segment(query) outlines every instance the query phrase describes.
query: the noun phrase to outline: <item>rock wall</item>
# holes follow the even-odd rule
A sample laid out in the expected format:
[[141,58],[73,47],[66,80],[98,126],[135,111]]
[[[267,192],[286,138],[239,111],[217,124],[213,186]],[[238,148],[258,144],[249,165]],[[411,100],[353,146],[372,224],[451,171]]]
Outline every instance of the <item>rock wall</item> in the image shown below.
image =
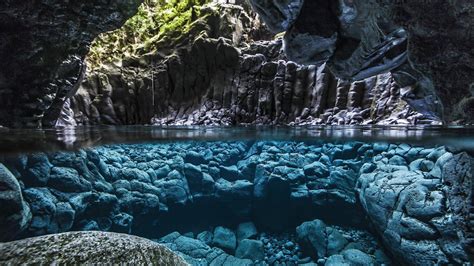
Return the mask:
[[[339,77],[350,80],[356,80],[389,71],[393,73],[399,85],[403,87],[410,85],[412,89],[406,89],[404,93],[405,98],[413,108],[427,115],[441,116],[443,112],[441,102],[444,107],[445,121],[450,122],[461,123],[472,123],[473,99],[474,53],[468,44],[474,40],[472,29],[474,25],[474,4],[470,0],[448,1],[437,0],[428,2],[418,1],[364,0],[338,1],[315,0],[307,1],[295,0],[275,1],[249,0],[252,6],[274,33],[285,32],[285,52],[291,60],[304,64],[320,64],[327,62],[333,72]],[[424,75],[428,76],[434,83],[434,88],[432,83]]]
[[[2,196],[16,193],[18,205],[26,205],[30,212],[16,209],[16,221],[15,234],[2,233],[2,237],[22,237],[76,230],[95,230],[124,232],[155,238],[176,230],[182,232],[207,230],[209,226],[223,225],[232,228],[245,221],[253,221],[260,230],[274,232],[290,230],[303,222],[318,218],[330,224],[353,228],[363,228],[368,224],[363,218],[365,213],[388,250],[400,262],[416,265],[468,262],[465,249],[472,243],[472,205],[466,198],[472,198],[472,166],[474,159],[465,153],[450,153],[443,147],[433,148],[379,143],[369,144],[354,142],[345,144],[284,142],[213,142],[207,143],[145,144],[107,146],[70,153],[61,153],[25,155],[4,158],[3,163],[18,180],[22,197],[12,188],[1,191]],[[323,258],[319,255],[314,255],[316,260]]]
[[142,0],[101,1],[97,0],[84,2],[73,1],[69,2],[54,0],[40,0],[13,1],[7,0],[0,3],[0,70],[0,124],[7,126],[40,126],[42,120],[44,125],[54,125],[66,99],[74,95],[85,71],[84,59],[88,51],[89,45],[98,34],[107,31],[120,27],[124,21],[135,13]]
[[438,123],[411,109],[402,97],[400,88],[388,73],[350,84],[336,79],[325,65],[320,67],[299,65],[287,60],[281,51],[282,45],[281,40],[256,42],[240,49],[234,47],[231,41],[226,39],[198,38],[192,46],[176,50],[172,56],[160,61],[146,60],[134,61],[132,65],[102,69],[89,73],[85,81],[71,101],[71,112],[79,125],[102,124],[123,125],[138,124],[173,125],[227,125],[250,124],[336,124],[425,124]]
[[392,1],[384,1],[385,4],[393,5],[392,16],[395,22],[407,29],[410,35],[410,56],[420,70],[428,74],[436,86],[436,90],[443,103],[448,121],[456,121],[460,124],[474,124],[474,53],[469,44],[474,42],[474,2],[467,0],[446,1],[438,0],[433,0],[428,2],[408,1],[394,5]]
[[[0,96],[0,124],[8,126],[73,125],[69,100],[76,92],[86,70],[84,60],[91,42],[98,34],[119,27],[126,19],[134,14],[141,0],[107,3],[98,1],[85,3],[65,3],[58,1],[4,1],[0,6],[0,26],[4,29],[1,35]],[[377,0],[377,6],[378,22],[384,30],[390,30],[392,24],[405,27],[409,36],[410,56],[417,66],[434,80],[437,94],[444,103],[448,122],[461,123],[472,123],[473,101],[472,77],[473,73],[473,55],[469,45],[474,35],[471,30],[473,24],[472,3],[468,0],[448,2],[439,0],[432,3],[387,3]],[[76,114],[80,123],[96,123],[101,115],[101,123],[150,123],[150,118],[157,117],[157,123],[209,123],[199,119],[183,118],[179,111],[182,107],[187,116],[200,109],[217,113],[212,120],[219,121],[223,115],[218,113],[231,113],[225,123],[232,119],[235,123],[268,121],[295,122],[298,117],[305,119],[307,113],[300,110],[278,110],[279,102],[275,100],[274,107],[267,107],[269,95],[249,96],[251,102],[263,100],[262,111],[251,110],[237,102],[233,110],[219,107],[229,104],[213,97],[205,100],[218,101],[217,107],[210,108],[208,104],[191,108],[187,102],[183,102],[183,107],[174,105],[168,112],[168,106],[160,101],[142,105],[138,95],[140,88],[150,83],[150,69],[158,65],[166,70],[161,58],[145,65],[138,82],[145,85],[132,85],[127,83],[135,76],[130,69],[121,69],[103,73],[110,77],[120,73],[125,76],[118,80],[128,82],[118,87],[133,89],[134,93],[124,93],[121,99],[111,97],[116,110],[110,108],[109,94],[100,95],[106,102],[100,108],[108,110],[86,110],[88,106],[75,107],[83,113]],[[255,10],[274,20],[265,20],[271,29],[281,31],[296,23],[300,33],[310,29],[305,23],[327,26],[327,31],[331,31],[331,16],[319,16],[322,21],[298,19],[299,14],[311,14],[312,7],[323,5],[324,1],[303,5],[303,1],[284,1],[267,9],[255,4],[260,1],[252,1]],[[402,95],[419,112],[423,113],[434,108],[428,91],[404,88]],[[227,77],[221,77],[214,85],[245,79],[253,79],[253,75],[229,75],[239,64],[234,62],[226,71]],[[406,115],[407,109],[400,104],[391,105],[389,109],[406,109],[401,113],[396,111],[394,117],[400,116],[412,123],[416,114]],[[279,66],[269,64],[264,71],[263,83],[267,82]],[[313,123],[326,123],[335,110],[330,110],[326,116],[313,118]],[[81,96],[84,101],[96,101],[97,92],[89,91]],[[343,123],[360,123],[360,119],[346,119],[344,113],[328,122],[351,120]],[[387,120],[387,117],[377,116],[378,108],[372,108],[373,117],[364,120]],[[204,70],[200,71],[196,79],[214,79]],[[355,44],[349,39],[344,51],[353,49]],[[350,5],[346,3],[349,13],[344,13],[343,19],[351,19]],[[212,85],[206,84],[205,93],[214,94]],[[366,117],[365,113],[353,114],[348,107],[349,116]],[[97,73],[90,73],[88,83],[93,83]],[[171,91],[175,90],[174,85],[160,84]],[[318,44],[298,51],[317,49]],[[383,107],[387,96],[376,103]],[[345,31],[355,34],[354,29],[348,27]],[[307,70],[300,66],[296,67],[290,66],[290,73],[292,68]],[[408,69],[402,68],[396,73],[404,73]],[[298,82],[304,83],[305,78],[297,78]],[[338,92],[337,85],[335,91],[330,90],[332,95]],[[131,105],[135,109],[123,111]],[[120,112],[115,116],[106,112]],[[365,26],[373,30],[373,24]],[[309,32],[316,35],[325,32]],[[141,64],[142,58],[133,64]],[[310,105],[316,109],[325,107]],[[182,57],[175,60],[186,62]],[[274,7],[282,12],[273,12]],[[345,59],[344,53],[337,56]],[[261,90],[256,86],[250,90]],[[201,54],[192,57],[209,56]],[[299,99],[299,94],[291,97]],[[365,4],[360,7],[366,7],[371,5]],[[260,67],[257,62],[253,67]],[[350,97],[346,94],[342,99]]]

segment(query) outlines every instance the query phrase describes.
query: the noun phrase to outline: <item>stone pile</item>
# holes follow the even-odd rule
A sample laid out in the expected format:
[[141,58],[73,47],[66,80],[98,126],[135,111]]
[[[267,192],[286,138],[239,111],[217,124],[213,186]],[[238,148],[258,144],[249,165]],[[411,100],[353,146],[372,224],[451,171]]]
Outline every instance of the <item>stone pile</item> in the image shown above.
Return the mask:
[[[237,255],[240,239],[248,237],[257,240],[248,228],[236,233],[237,223],[252,221],[261,233],[291,231],[298,227],[303,231],[324,228],[323,233],[341,239],[333,224],[346,228],[362,228],[370,222],[390,253],[403,262],[413,264],[459,263],[467,261],[465,250],[469,242],[470,202],[465,200],[471,196],[473,158],[465,152],[449,152],[442,146],[433,148],[400,144],[351,142],[343,144],[322,142],[237,141],[233,142],[193,142],[104,146],[75,152],[41,153],[5,157],[3,161],[2,181],[5,185],[0,198],[2,207],[8,215],[2,218],[2,240],[76,230],[97,230],[129,233],[155,238],[174,231],[199,233],[205,230],[211,233],[199,234],[208,246],[215,246],[232,255]],[[351,255],[329,252],[311,246],[303,239],[301,249],[314,259],[328,259],[333,255],[341,255],[334,260],[350,260]],[[280,243],[269,250],[266,243],[264,249],[269,260],[281,251],[285,255]],[[317,217],[330,226],[304,225],[304,221],[313,221]],[[248,240],[246,246],[253,249],[260,245]],[[248,252],[242,248],[239,252],[244,258]],[[230,245],[227,239],[236,239]]]

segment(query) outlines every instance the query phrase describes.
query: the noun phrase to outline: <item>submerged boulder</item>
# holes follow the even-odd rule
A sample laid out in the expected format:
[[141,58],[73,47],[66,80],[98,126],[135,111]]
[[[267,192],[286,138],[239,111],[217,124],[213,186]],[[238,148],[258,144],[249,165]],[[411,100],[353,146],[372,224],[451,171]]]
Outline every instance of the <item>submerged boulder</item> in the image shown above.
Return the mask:
[[239,258],[245,259],[249,259],[255,261],[262,261],[264,258],[264,247],[262,241],[257,240],[245,239],[241,241],[240,242],[238,247],[236,250],[235,256]]
[[126,234],[99,232],[71,232],[67,233],[49,235],[0,244],[0,264],[98,264],[122,264],[187,265],[183,259],[164,246],[143,238]]
[[17,234],[26,228],[31,218],[31,213],[28,204],[24,201],[19,183],[15,177],[4,165],[0,163],[0,214],[1,212],[0,221],[0,241],[12,239]]
[[298,241],[310,256],[316,259],[320,259],[336,254],[343,249],[348,242],[342,235],[339,231],[331,227],[326,226],[323,221],[319,220],[315,220],[313,221],[305,222],[296,228],[297,239]]
[[219,226],[215,228],[214,233],[213,240],[213,244],[218,247],[221,248],[227,252],[232,253],[233,253],[236,247],[237,243],[235,233],[231,230],[227,228]]

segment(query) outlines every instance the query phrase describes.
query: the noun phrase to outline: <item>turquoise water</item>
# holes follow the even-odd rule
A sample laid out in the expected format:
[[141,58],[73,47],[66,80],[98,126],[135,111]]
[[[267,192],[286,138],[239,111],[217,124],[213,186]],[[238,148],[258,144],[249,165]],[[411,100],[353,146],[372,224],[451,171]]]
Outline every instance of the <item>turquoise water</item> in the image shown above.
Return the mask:
[[[464,243],[471,235],[468,218],[471,198],[473,133],[471,128],[392,128],[342,127],[294,128],[283,127],[201,128],[116,127],[112,128],[89,128],[42,131],[3,131],[0,140],[3,152],[0,167],[0,177],[18,181],[19,196],[8,203],[15,208],[2,207],[3,222],[9,230],[2,232],[3,241],[47,234],[80,230],[114,231],[142,236],[164,244],[178,252],[192,265],[220,264],[225,265],[295,265],[313,262],[320,265],[338,265],[355,262],[379,265],[404,263],[416,265],[443,263],[462,263],[468,261]],[[14,188],[2,187],[3,191]]]

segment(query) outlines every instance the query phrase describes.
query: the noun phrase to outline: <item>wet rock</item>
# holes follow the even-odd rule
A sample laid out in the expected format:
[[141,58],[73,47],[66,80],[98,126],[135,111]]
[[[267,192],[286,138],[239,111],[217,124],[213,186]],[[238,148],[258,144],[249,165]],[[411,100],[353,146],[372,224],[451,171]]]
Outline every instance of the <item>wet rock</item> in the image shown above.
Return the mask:
[[131,228],[133,224],[133,216],[130,215],[126,213],[120,213],[111,218],[113,219],[112,220],[113,224],[111,228],[111,231],[121,233],[125,233],[130,234],[131,232]]
[[187,152],[184,158],[184,161],[191,164],[198,165],[206,163],[207,161],[204,157],[204,155],[200,153],[193,151]]
[[166,202],[170,204],[184,204],[188,201],[189,189],[187,181],[185,177],[181,173],[176,170],[172,170],[174,171],[169,172],[166,178],[155,181],[154,185],[160,190]]
[[212,248],[201,241],[180,235],[178,232],[174,232],[160,239],[160,242],[164,244],[172,250],[178,253],[189,263],[193,265],[224,265],[228,263],[231,265],[253,265],[253,261],[246,259],[241,259],[228,254],[216,247]]
[[78,172],[74,169],[62,167],[53,167],[51,170],[50,177],[48,181],[48,185],[53,188],[66,192],[81,192],[90,191],[92,187],[90,182],[86,180],[80,178]]
[[236,248],[237,244],[235,233],[231,230],[230,229],[219,226],[214,229],[213,240],[213,245],[218,247],[221,248],[227,252],[231,254],[233,254]]
[[7,241],[12,239],[24,230],[30,221],[31,217],[30,209],[23,197],[21,188],[16,178],[4,165],[0,163],[0,211],[1,215],[0,220],[0,241]]
[[314,176],[317,178],[324,178],[328,176],[330,174],[326,165],[320,162],[314,162],[310,164],[303,167],[303,172],[304,170],[305,175]]
[[52,233],[56,232],[54,220],[56,213],[56,204],[57,200],[55,196],[51,194],[49,190],[45,188],[29,188],[24,191],[25,200],[29,203],[32,215],[33,215],[29,228],[34,234],[41,234]]
[[320,220],[316,220],[309,222],[305,222],[296,228],[296,232],[298,241],[302,247],[306,249],[308,253],[315,258],[322,258],[326,257],[327,244],[326,225]]
[[200,233],[199,233],[196,238],[197,239],[201,241],[207,245],[211,245],[213,240],[213,233],[209,231],[204,231]]
[[248,239],[244,239],[239,242],[239,243],[237,248],[235,252],[235,255],[237,258],[248,259],[255,261],[263,261],[264,257],[264,249],[263,244],[261,241]]
[[48,181],[51,169],[52,166],[48,158],[45,154],[41,153],[36,153],[38,154],[34,154],[28,158],[28,162],[25,174],[23,176],[25,183],[33,185],[45,185]]
[[252,222],[247,222],[239,224],[236,232],[237,240],[240,241],[244,239],[250,239],[256,237],[258,232],[255,226]]
[[325,266],[346,265],[356,266],[369,265],[374,265],[374,261],[371,256],[370,256],[359,250],[355,249],[350,249],[342,252],[341,255],[334,255],[328,258],[328,259],[325,264]]
[[225,179],[229,181],[235,181],[241,179],[243,179],[241,174],[236,165],[231,165],[233,166],[220,166],[220,176]]
[[[86,69],[84,60],[91,42],[101,33],[115,29],[121,26],[123,22],[137,12],[137,8],[142,1],[119,1],[112,3],[67,3],[60,1],[49,1],[40,8],[34,7],[33,2],[11,3],[5,3],[0,7],[1,11],[5,16],[1,23],[2,27],[13,24],[19,26],[14,30],[2,33],[0,37],[7,46],[2,46],[1,51],[2,58],[1,67],[2,84],[6,84],[2,89],[0,124],[14,126],[38,126],[42,125],[55,126],[61,118],[63,107],[68,98],[76,92],[85,74]],[[24,97],[16,97],[13,92],[17,92]],[[12,56],[14,54],[22,54],[22,57]],[[38,58],[47,58],[44,62]],[[50,27],[43,27],[46,23]]]
[[151,264],[156,263],[164,265],[187,265],[180,256],[175,254],[167,248],[151,241],[138,237],[124,234],[100,232],[72,232],[31,238],[12,242],[4,243],[0,244],[1,263],[10,264],[19,264],[23,263],[32,264],[100,264],[115,263],[119,264],[123,263],[128,264]]
[[[357,186],[362,204],[376,228],[380,233],[390,252],[396,257],[407,263],[414,264],[431,264],[446,263],[451,260],[459,262],[467,259],[466,253],[462,249],[463,244],[453,247],[452,237],[464,239],[462,231],[454,233],[447,224],[453,225],[450,218],[467,212],[466,205],[459,200],[456,196],[445,193],[451,186],[444,187],[439,185],[444,181],[455,183],[457,188],[463,190],[466,196],[470,193],[465,183],[465,178],[457,179],[461,176],[470,175],[473,159],[461,154],[454,156],[440,148],[420,150],[417,156],[411,158],[413,162],[408,162],[411,170],[405,170],[391,171],[379,164],[373,173],[361,174]],[[457,254],[449,257],[457,259],[450,259],[445,254]],[[453,219],[460,222],[465,219]],[[457,229],[464,225],[458,224]],[[452,166],[457,165],[456,171]],[[425,171],[430,171],[428,175]]]

